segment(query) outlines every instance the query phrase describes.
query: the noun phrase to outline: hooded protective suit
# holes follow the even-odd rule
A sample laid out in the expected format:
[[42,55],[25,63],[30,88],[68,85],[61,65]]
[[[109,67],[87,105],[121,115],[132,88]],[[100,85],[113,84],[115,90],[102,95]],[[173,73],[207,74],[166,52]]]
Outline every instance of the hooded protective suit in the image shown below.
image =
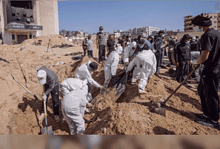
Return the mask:
[[60,85],[61,90],[63,94],[63,96],[64,96],[72,91],[83,90],[86,94],[88,91],[87,80],[83,80],[83,81],[79,79],[73,78],[67,78],[69,79],[65,79]]
[[88,88],[88,93],[87,97],[88,101],[91,101],[93,99],[92,96],[91,92],[92,88],[92,86],[100,87],[102,86],[98,84],[92,77],[91,72],[89,68],[89,64],[91,63],[90,59],[88,62],[80,66],[75,73],[75,78],[79,79],[83,81],[83,80],[87,80],[88,81],[88,85],[89,89]]
[[116,48],[116,50],[112,52],[111,53],[108,58],[104,66],[105,78],[105,84],[109,79],[110,77],[116,75],[117,67],[117,66],[119,62],[119,56],[121,53],[122,52],[120,48]]
[[75,73],[75,78],[82,80],[87,80],[88,82],[89,83],[97,87],[101,87],[100,86],[92,77],[91,72],[89,68],[89,64],[91,63],[90,59],[88,62],[80,66]]
[[83,118],[85,109],[86,109],[86,104],[87,102],[86,97],[87,93],[85,91],[81,90],[74,90],[76,91],[72,91],[67,94],[65,94],[61,103],[62,103],[62,110],[64,118],[64,120],[66,120],[70,129],[71,135],[75,135],[75,134],[79,135],[83,133],[85,130],[84,122],[85,124],[85,122]]
[[[137,66],[137,70],[140,72],[140,76],[139,89],[143,91],[144,90],[147,83],[148,78],[151,78],[152,76],[156,71],[156,65],[157,63],[156,58],[154,54],[151,50],[143,50],[142,52],[138,53],[134,60],[130,63],[127,69],[129,72],[133,67],[135,65]],[[136,75],[137,74],[133,73],[132,81],[134,80],[138,80],[134,77],[136,77]]]
[[132,42],[130,47],[125,47],[124,52],[123,59],[124,63],[130,62],[129,61],[130,59],[133,55],[135,50],[132,50],[132,48],[133,46],[136,50],[137,45],[135,41]]

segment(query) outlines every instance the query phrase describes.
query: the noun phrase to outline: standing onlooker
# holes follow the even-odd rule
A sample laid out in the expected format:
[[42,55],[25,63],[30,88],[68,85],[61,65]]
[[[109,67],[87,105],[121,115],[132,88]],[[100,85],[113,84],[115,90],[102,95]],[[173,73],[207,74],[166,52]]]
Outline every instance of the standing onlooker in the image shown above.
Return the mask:
[[218,31],[211,27],[212,23],[211,19],[207,17],[205,17],[198,15],[192,20],[192,24],[197,26],[201,29],[202,28],[204,33],[201,38],[201,55],[193,66],[198,67],[198,65],[203,64],[204,66],[201,76],[198,88],[198,93],[201,99],[202,110],[203,114],[196,114],[196,116],[195,121],[203,125],[211,127],[220,130],[220,125],[218,121],[219,119],[219,98],[218,93],[220,74],[220,34]]
[[171,36],[169,39],[168,52],[168,56],[170,63],[170,65],[173,65],[172,59],[171,55],[172,57],[173,48],[174,50],[175,42],[174,40]]
[[107,44],[108,56],[109,56],[111,52],[115,50],[115,43],[113,35],[109,35],[109,39],[107,40]]
[[105,59],[105,47],[106,43],[105,42],[105,38],[106,38],[104,33],[103,32],[104,29],[101,25],[99,28],[99,33],[98,31],[96,41],[97,49],[99,49],[99,63],[103,62]]
[[93,57],[93,43],[91,39],[91,34],[90,36],[89,34],[87,43],[88,45],[88,55],[89,57]]
[[82,43],[82,45],[84,52],[84,56],[86,56],[86,52],[88,48],[87,42],[87,38],[85,38]]
[[152,45],[152,37],[150,35],[145,42],[152,51],[154,50],[153,46]]
[[191,36],[189,34],[185,34],[182,39],[180,43],[177,47],[175,51],[176,62],[178,67],[178,69],[177,82],[181,83],[185,78],[186,80],[186,78],[189,73],[189,67],[191,62],[192,64],[191,59],[191,48],[190,44]]
[[154,74],[158,76],[160,72],[161,59],[162,53],[162,47],[163,49],[162,45],[163,43],[162,38],[164,35],[164,31],[160,30],[162,31],[159,31],[158,35],[160,36],[155,37],[154,45],[154,49],[156,50],[155,54],[157,61],[156,73]]

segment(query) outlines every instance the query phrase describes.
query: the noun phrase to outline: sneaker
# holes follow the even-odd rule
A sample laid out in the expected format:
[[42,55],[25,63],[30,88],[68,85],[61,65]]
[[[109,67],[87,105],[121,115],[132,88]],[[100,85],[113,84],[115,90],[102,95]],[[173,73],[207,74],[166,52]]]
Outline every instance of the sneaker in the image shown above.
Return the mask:
[[218,130],[220,130],[220,124],[218,122],[214,122],[209,119],[205,118],[206,119],[199,119],[198,116],[196,120],[195,118],[195,122],[202,124],[202,125],[217,129]]
[[44,112],[43,114],[42,112],[40,116],[39,115],[39,120],[43,120],[43,119],[45,116]]
[[60,122],[60,119],[59,115],[55,115],[54,117],[56,122]]
[[209,119],[209,117],[203,114],[195,114],[197,120],[198,119]]

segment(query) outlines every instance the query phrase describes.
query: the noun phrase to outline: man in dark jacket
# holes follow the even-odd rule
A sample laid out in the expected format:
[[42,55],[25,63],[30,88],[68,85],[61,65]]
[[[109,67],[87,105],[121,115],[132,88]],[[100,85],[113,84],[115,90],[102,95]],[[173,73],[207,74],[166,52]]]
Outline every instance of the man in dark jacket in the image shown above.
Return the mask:
[[220,130],[220,125],[218,121],[219,119],[219,102],[218,91],[220,75],[220,33],[216,30],[211,27],[212,23],[211,19],[207,16],[203,16],[203,14],[197,16],[192,20],[192,24],[199,26],[200,29],[203,29],[204,34],[202,35],[201,40],[201,55],[198,59],[194,66],[196,69],[202,63],[204,67],[202,71],[198,88],[198,93],[201,99],[201,103],[202,109],[203,114],[196,114],[196,116],[195,121],[203,125],[211,127]]
[[105,59],[105,49],[106,43],[105,38],[106,40],[105,34],[103,32],[104,29],[101,25],[99,28],[99,33],[98,31],[96,41],[97,49],[99,49],[99,63],[103,62]]
[[173,38],[171,36],[169,39],[168,52],[168,56],[170,63],[170,65],[173,65],[172,58],[171,60],[171,55],[173,51],[175,44],[176,44]]
[[176,48],[175,53],[176,62],[178,67],[177,74],[178,72],[177,77],[177,82],[181,83],[185,78],[186,80],[186,78],[189,73],[189,68],[191,61],[191,48],[190,44],[191,36],[187,34],[185,34],[182,39],[180,43]]
[[[54,116],[56,121],[58,122],[60,121],[59,114],[59,85],[58,78],[57,74],[53,71],[46,68],[46,66],[42,66],[42,67],[38,69],[37,76],[41,85],[44,85],[44,89],[43,96],[42,95],[43,100],[46,100],[46,105],[48,105],[48,100],[50,93],[52,97],[53,106]],[[44,118],[44,105],[42,101],[43,106],[42,107],[41,114],[39,118],[40,120]]]
[[160,72],[160,66],[162,62],[161,63],[162,51],[163,47],[162,46],[163,42],[162,38],[164,35],[164,31],[159,31],[158,35],[160,36],[156,37],[155,36],[154,47],[154,48],[156,51],[155,55],[157,60],[157,64],[155,76],[156,74],[158,76]]

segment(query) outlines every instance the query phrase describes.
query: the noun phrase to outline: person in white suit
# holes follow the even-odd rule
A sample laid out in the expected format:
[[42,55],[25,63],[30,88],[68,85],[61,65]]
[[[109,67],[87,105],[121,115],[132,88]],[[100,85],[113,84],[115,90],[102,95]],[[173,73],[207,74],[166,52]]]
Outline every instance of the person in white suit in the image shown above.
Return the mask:
[[122,51],[120,47],[117,47],[114,52],[113,50],[108,57],[106,61],[104,67],[105,81],[104,85],[105,84],[104,86],[108,84],[107,83],[111,80],[108,79],[113,78],[114,78],[116,74],[117,70],[117,68],[119,61],[119,56],[122,52]]
[[64,120],[66,121],[69,127],[71,135],[81,135],[85,130],[85,122],[83,118],[85,110],[86,110],[86,105],[88,102],[86,98],[88,91],[87,80],[84,80],[84,81],[74,78],[68,78],[61,83],[60,86],[62,92],[63,98],[61,102],[62,107],[63,119]]
[[132,68],[136,65],[138,71],[136,73],[135,71],[133,72],[132,81],[133,81],[137,78],[133,78],[136,77],[138,72],[140,73],[140,81],[138,86],[139,90],[139,93],[146,93],[145,90],[145,86],[146,88],[148,78],[151,78],[156,71],[156,59],[155,55],[149,48],[145,43],[144,41],[142,42],[140,42],[138,46],[139,46],[140,50],[141,50],[136,56],[129,64],[126,71],[131,71]]

